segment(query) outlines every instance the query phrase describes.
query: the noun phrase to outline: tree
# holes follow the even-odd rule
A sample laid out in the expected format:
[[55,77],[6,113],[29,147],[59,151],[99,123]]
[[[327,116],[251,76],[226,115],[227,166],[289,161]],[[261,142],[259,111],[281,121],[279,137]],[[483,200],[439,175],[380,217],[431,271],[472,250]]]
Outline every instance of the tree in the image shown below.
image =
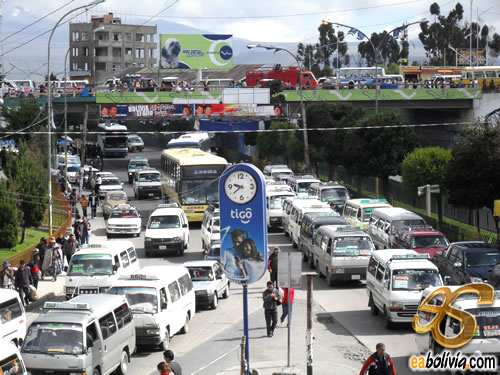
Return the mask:
[[[283,131],[281,132],[264,132],[258,134],[256,144],[259,154],[265,156],[266,159],[270,159],[270,157],[276,157],[281,156],[285,158],[287,162],[291,161],[292,162],[300,160],[296,154],[297,142],[294,138],[296,138],[295,131]],[[289,129],[295,129],[295,126],[285,121],[273,121],[270,126],[270,130]],[[293,144],[293,148],[288,147]]]
[[[446,176],[449,162],[452,156],[451,151],[438,147],[428,147],[426,148],[417,148],[406,156],[403,161],[401,171],[402,171],[403,185],[407,191],[415,195],[417,194],[417,187],[424,185],[440,185],[441,191],[445,191],[446,181]],[[441,193],[435,195],[437,201],[439,224],[441,228],[442,220]]]
[[[500,129],[496,127],[487,127],[476,125],[463,128],[460,139],[453,150],[447,173],[446,184],[448,191],[450,203],[471,209],[489,208],[493,211],[494,200],[499,198],[500,184]],[[500,232],[498,225],[499,217],[494,217],[497,224],[497,243],[500,243]]]
[[386,74],[400,74],[399,65],[395,63],[392,63],[388,65],[388,66],[385,70]]
[[[359,43],[358,48],[359,55],[366,60],[367,66],[374,66],[378,64],[387,65],[391,63],[398,63],[401,56],[399,44],[395,38],[387,33],[387,30],[380,33],[372,33],[370,38],[371,42],[369,41]],[[372,43],[379,51],[378,61],[376,61],[375,51],[373,50]]]
[[385,198],[392,203],[393,199],[389,181],[389,176],[399,175],[401,171],[401,165],[406,154],[414,150],[418,143],[416,133],[412,128],[402,127],[383,127],[385,126],[402,124],[400,117],[395,111],[382,111],[378,113],[372,112],[366,112],[356,125],[359,129],[348,130],[344,140],[344,154],[345,166],[349,173],[364,176],[380,177],[382,181],[382,187]]
[[[8,123],[8,129],[12,131],[23,129],[45,118],[45,111],[40,109],[40,106],[36,99],[25,99],[21,101],[19,108],[5,107],[3,109],[3,113]],[[36,125],[29,128],[29,130],[34,132],[42,129],[42,128],[47,126],[47,121],[45,120]],[[16,141],[23,140],[27,140],[32,138],[32,136],[26,135],[14,135],[13,137]]]
[[8,189],[6,183],[0,183],[0,248],[13,248],[18,242],[18,218],[15,195],[13,192]]
[[8,168],[9,178],[12,182],[18,197],[18,207],[22,215],[22,233],[20,243],[24,243],[25,231],[27,227],[39,227],[42,221],[48,205],[47,195],[48,191],[47,176],[47,170],[41,165],[42,156],[35,151],[27,149],[25,144],[21,142],[18,158],[10,158]]

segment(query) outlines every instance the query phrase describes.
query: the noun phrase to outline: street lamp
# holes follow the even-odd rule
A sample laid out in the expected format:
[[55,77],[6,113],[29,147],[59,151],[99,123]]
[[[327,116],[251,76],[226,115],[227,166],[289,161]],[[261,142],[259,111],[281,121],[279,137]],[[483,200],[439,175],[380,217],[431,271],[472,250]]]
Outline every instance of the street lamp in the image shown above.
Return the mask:
[[377,62],[378,64],[380,52],[379,51],[381,47],[386,40],[388,36],[394,33],[393,36],[396,37],[399,35],[399,32],[406,30],[410,25],[428,22],[427,18],[422,20],[403,25],[395,28],[390,31],[385,35],[377,46],[374,45],[372,41],[368,36],[358,29],[354,27],[336,22],[334,22],[323,20],[322,22],[324,26],[330,24],[348,28],[351,30],[347,33],[353,35],[357,33],[357,39],[362,40],[366,37],[374,52],[375,56],[375,87],[376,85],[375,99],[376,113],[378,113],[378,100],[379,92],[378,71]]
[[291,55],[295,60],[298,66],[299,70],[299,91],[300,99],[301,115],[303,123],[304,150],[304,154],[305,172],[311,172],[311,168],[309,154],[309,147],[308,138],[306,117],[306,113],[303,101],[303,95],[302,72],[303,70],[300,61],[297,56],[288,50],[284,48],[273,46],[257,44],[248,44],[247,47],[248,49],[259,48],[263,48],[267,50],[274,50],[274,53],[281,51],[285,52]]
[[48,96],[47,100],[48,116],[48,183],[49,205],[49,236],[53,235],[52,234],[52,182],[51,144],[51,131],[53,123],[52,112],[51,94],[52,88],[51,89],[50,64],[50,47],[52,38],[55,31],[65,17],[74,12],[81,9],[92,7],[100,3],[102,3],[106,0],[95,0],[90,3],[73,9],[63,15],[58,21],[53,28],[49,37],[48,42],[48,48],[47,55],[48,53],[47,70],[47,78]]

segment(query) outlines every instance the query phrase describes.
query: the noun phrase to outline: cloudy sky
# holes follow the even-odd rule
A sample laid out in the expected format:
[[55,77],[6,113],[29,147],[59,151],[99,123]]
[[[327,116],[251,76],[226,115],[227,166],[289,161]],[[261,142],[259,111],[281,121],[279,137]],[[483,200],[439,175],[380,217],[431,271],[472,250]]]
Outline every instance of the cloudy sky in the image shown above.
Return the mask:
[[[159,25],[158,33],[163,33],[162,25],[172,22],[195,28],[205,32],[231,34],[235,37],[261,42],[284,43],[296,43],[300,42],[313,43],[317,40],[317,29],[322,20],[326,19],[354,26],[369,34],[375,31],[390,30],[406,22],[410,23],[424,18],[433,19],[428,10],[433,1],[425,0],[355,0],[346,1],[334,0],[171,0],[107,0],[87,12],[76,12],[72,22],[86,22],[91,15],[112,12],[121,17],[123,23],[140,24],[144,22]],[[90,2],[90,0],[3,0],[3,16],[2,33],[5,71],[12,68],[12,73],[20,74],[20,68],[26,67],[30,72],[45,61],[48,33],[38,38],[37,36],[51,29],[62,15],[72,9]],[[473,18],[475,23],[479,11],[481,23],[486,23],[500,33],[500,0],[473,0]],[[66,23],[56,34],[53,44],[54,65],[60,64],[68,45],[68,28]],[[458,1],[438,0],[442,13],[447,14]],[[415,25],[409,30],[409,39],[416,42],[418,38],[419,26]],[[465,19],[469,20],[470,10],[470,0],[460,1],[465,9]],[[419,48],[418,43],[410,43],[411,48]],[[349,37],[349,42],[356,42],[356,37]],[[35,22],[34,26],[18,31]],[[33,42],[25,43],[34,38]],[[14,69],[10,64],[17,65]]]

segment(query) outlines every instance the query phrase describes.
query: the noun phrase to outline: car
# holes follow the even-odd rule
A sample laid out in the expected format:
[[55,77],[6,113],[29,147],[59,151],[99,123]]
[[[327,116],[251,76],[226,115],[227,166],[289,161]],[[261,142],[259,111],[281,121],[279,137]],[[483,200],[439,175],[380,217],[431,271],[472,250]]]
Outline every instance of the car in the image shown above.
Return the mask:
[[220,252],[221,242],[219,241],[214,241],[209,248],[205,251],[205,255],[204,260],[215,260],[220,262],[221,256]]
[[109,191],[106,195],[104,203],[102,204],[103,216],[106,221],[114,208],[119,205],[123,204],[127,204],[128,202],[127,194],[123,191]]
[[114,235],[129,235],[140,236],[142,222],[141,221],[141,217],[137,211],[134,207],[128,204],[122,204],[117,206],[112,210],[110,215],[106,223],[106,233],[109,239]]
[[123,190],[123,185],[118,178],[119,177],[114,176],[111,176],[107,177],[103,177],[100,185],[99,188],[98,194],[100,199],[102,199],[106,196],[107,192],[112,191],[119,190]]
[[142,138],[137,135],[129,135],[128,138],[127,142],[128,150],[129,152],[133,152],[135,150],[142,152],[144,148],[144,143],[142,139]]
[[218,208],[212,205],[206,209],[202,221],[200,232],[201,232],[202,248],[205,251],[210,247],[213,242],[220,239],[220,212]]
[[429,226],[425,226],[421,227],[417,226],[411,226],[396,231],[392,239],[392,248],[403,248],[415,250],[419,253],[428,253],[432,259],[436,253],[441,253],[449,244],[449,242],[445,235]]
[[220,263],[214,260],[204,260],[202,261],[190,261],[183,264],[189,271],[195,292],[196,304],[197,308],[200,306],[207,306],[212,309],[217,309],[219,298],[229,298],[230,283],[224,272],[223,267]]
[[162,195],[162,190],[161,173],[153,168],[146,168],[142,169],[137,169],[134,177],[133,186],[134,196],[139,200],[144,197],[156,197],[161,198],[163,194]]
[[132,184],[133,182],[136,170],[143,168],[147,168],[149,167],[149,163],[147,158],[143,156],[132,156],[130,160],[128,166],[128,180],[129,184]]

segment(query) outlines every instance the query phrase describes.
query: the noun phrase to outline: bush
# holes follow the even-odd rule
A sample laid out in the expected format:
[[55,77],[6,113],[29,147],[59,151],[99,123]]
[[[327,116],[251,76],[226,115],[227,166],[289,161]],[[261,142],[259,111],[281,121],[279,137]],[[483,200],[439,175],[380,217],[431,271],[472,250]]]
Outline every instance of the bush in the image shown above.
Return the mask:
[[17,244],[19,231],[16,201],[13,194],[7,190],[7,185],[4,183],[0,185],[0,248],[12,248]]

